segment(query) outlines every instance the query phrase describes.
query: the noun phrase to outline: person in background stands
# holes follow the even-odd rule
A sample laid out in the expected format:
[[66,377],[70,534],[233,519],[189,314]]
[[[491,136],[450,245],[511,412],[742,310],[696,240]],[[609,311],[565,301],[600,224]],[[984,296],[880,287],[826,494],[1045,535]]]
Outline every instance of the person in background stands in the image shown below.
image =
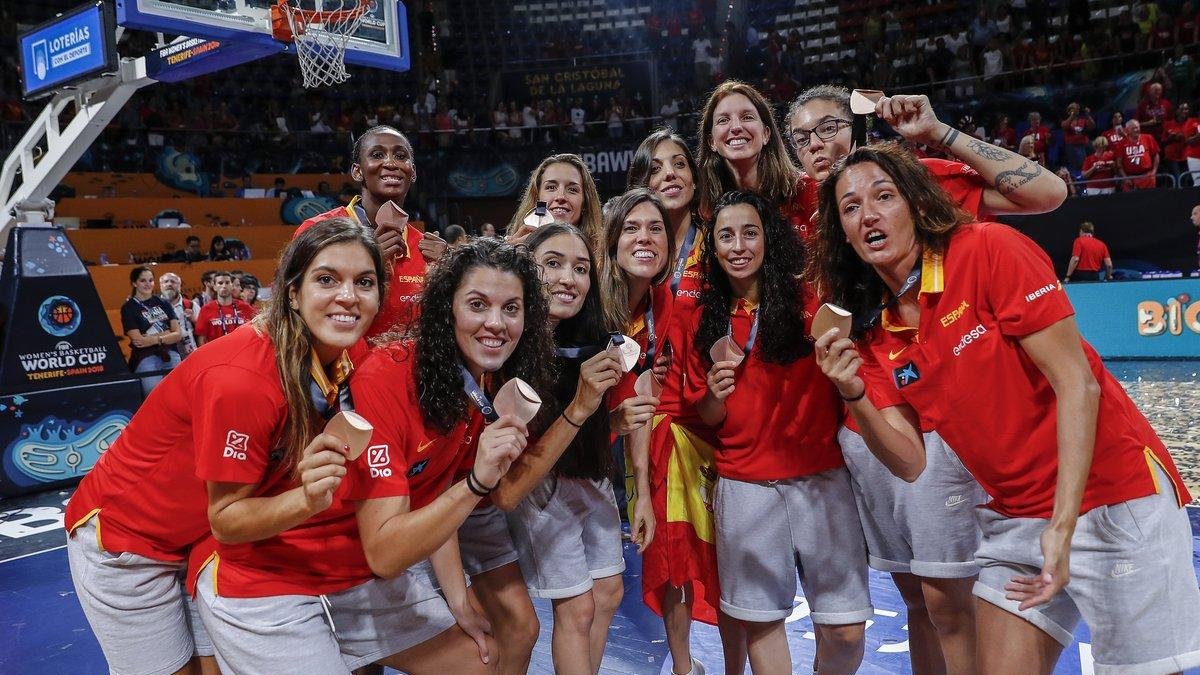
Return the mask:
[[254,276],[250,274],[243,274],[240,278],[240,287],[239,296],[241,300],[252,307],[256,306],[259,290],[261,285],[258,279]]
[[1079,235],[1074,242],[1072,249],[1072,253],[1063,282],[1067,283],[1075,276],[1075,280],[1086,281],[1101,281],[1101,262],[1106,270],[1104,280],[1113,280],[1113,264],[1108,248],[1104,242],[1095,237],[1095,229],[1093,223],[1084,221],[1080,226]]
[[1093,140],[1094,153],[1085,158],[1082,174],[1084,181],[1097,181],[1085,184],[1084,195],[1114,194],[1116,188],[1115,183],[1112,179],[1116,172],[1116,157],[1106,136],[1102,135]]
[[159,282],[161,298],[173,307],[179,326],[181,334],[181,339],[177,345],[180,358],[185,357],[196,348],[194,333],[194,319],[198,310],[190,300],[181,294],[181,278],[173,272],[167,272],[160,277]]
[[1125,124],[1126,134],[1125,139],[1115,147],[1114,151],[1118,159],[1118,174],[1131,180],[1123,182],[1122,189],[1126,191],[1156,188],[1155,174],[1158,170],[1160,160],[1158,143],[1151,134],[1142,133],[1139,120],[1130,120]]
[[154,276],[149,267],[139,266],[131,270],[130,279],[132,287],[130,296],[121,307],[122,327],[130,342],[130,353],[129,368],[135,373],[156,373],[141,379],[144,394],[148,396],[153,388],[162,380],[165,372],[180,363],[180,357],[174,346],[181,338],[180,328],[172,306],[154,294]]
[[196,324],[197,345],[202,346],[208,342],[228,334],[255,317],[256,310],[235,296],[231,273],[222,271],[214,273],[213,284],[216,300],[201,307]]
[[465,243],[467,240],[466,230],[461,226],[456,224],[448,227],[445,233],[446,242],[448,246],[453,246],[460,243]]

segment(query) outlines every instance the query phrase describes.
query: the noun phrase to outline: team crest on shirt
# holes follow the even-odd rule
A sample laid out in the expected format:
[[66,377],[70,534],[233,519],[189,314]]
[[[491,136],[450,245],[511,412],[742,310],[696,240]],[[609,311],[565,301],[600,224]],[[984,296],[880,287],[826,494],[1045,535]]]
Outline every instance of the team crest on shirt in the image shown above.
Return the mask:
[[249,435],[230,429],[227,433],[223,455],[224,458],[231,458],[244,461],[247,457],[246,452],[248,448]]
[[919,380],[920,376],[919,370],[914,362],[911,361],[893,370],[893,377],[895,385],[899,389],[903,388]]

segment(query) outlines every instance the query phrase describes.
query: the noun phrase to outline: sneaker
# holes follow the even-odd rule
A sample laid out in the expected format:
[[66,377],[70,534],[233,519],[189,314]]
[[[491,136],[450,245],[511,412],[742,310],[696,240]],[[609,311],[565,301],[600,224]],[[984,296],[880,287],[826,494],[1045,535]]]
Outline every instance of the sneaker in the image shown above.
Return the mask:
[[687,673],[679,674],[677,675],[707,675],[703,664],[693,657],[691,660],[691,669]]

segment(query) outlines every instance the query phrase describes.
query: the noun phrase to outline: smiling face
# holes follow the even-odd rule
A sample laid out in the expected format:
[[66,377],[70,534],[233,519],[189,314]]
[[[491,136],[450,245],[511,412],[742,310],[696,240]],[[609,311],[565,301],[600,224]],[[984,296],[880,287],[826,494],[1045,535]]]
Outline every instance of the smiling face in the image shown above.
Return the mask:
[[362,184],[364,189],[381,203],[390,200],[399,205],[403,203],[416,175],[411,145],[403,136],[391,131],[380,131],[363,140],[361,154],[351,168],[351,177]]
[[136,294],[142,298],[147,298],[153,294],[154,284],[154,274],[149,270],[144,270],[138,276],[133,285]]
[[919,249],[914,223],[909,205],[889,175],[874,162],[863,162],[847,168],[837,180],[835,191],[842,228],[848,241],[860,258],[881,272],[893,272],[901,278],[909,272],[913,253]]
[[736,163],[756,160],[767,142],[770,133],[757,109],[746,95],[733,93],[720,100],[714,108],[710,133],[710,149],[729,162]]
[[639,204],[632,209],[623,221],[617,243],[616,256],[617,265],[627,274],[637,279],[651,280],[661,272],[665,264],[668,244],[665,224],[658,208],[652,203],[647,201]]
[[[719,210],[713,226],[714,248],[718,262],[731,281],[745,281],[756,276],[761,269],[764,258],[765,241],[761,218],[757,210],[748,204],[735,204]],[[735,288],[741,284],[734,283]]]
[[452,311],[455,324],[455,340],[464,364],[477,381],[484,372],[498,371],[515,349],[523,332],[524,324],[524,304],[523,287],[517,275],[490,267],[476,267],[466,273],[455,292],[452,301]]
[[579,171],[574,165],[563,162],[556,162],[546,167],[542,174],[538,187],[538,201],[546,202],[549,213],[557,221],[578,226],[582,216],[584,196],[583,179]]
[[572,318],[580,311],[591,286],[590,273],[591,263],[586,244],[576,235],[564,233],[549,238],[540,244],[531,254],[540,267],[541,278],[550,298],[550,316],[553,321],[560,321]]
[[672,214],[685,213],[690,209],[695,193],[695,178],[688,162],[686,150],[673,141],[661,141],[656,147],[652,156],[648,182],[648,187],[658,193],[667,209]]
[[[797,110],[788,121],[788,135],[793,141],[798,140],[802,143],[807,140],[807,145],[797,150],[794,143],[793,148],[804,171],[811,177],[819,181],[824,180],[829,174],[834,163],[849,154],[852,141],[852,129],[849,124],[841,125],[837,121],[849,121],[848,116],[836,102],[822,99],[816,99],[807,103]],[[826,141],[811,131],[820,128],[823,132],[826,127],[839,127],[833,138]],[[801,137],[807,133],[807,139]]]
[[310,332],[317,355],[323,364],[328,364],[361,338],[377,314],[380,303],[379,285],[371,255],[361,243],[347,242],[327,246],[316,255],[304,273],[299,284],[289,289],[289,301],[292,308],[298,313]]

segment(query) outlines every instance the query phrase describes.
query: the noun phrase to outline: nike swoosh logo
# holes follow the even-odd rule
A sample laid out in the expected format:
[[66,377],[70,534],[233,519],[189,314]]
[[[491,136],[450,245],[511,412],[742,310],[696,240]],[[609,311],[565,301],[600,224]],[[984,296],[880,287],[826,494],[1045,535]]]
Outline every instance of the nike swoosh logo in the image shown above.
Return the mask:
[[424,452],[428,447],[434,443],[433,439],[420,444],[417,449],[417,454]]
[[894,360],[909,348],[912,345],[907,345],[898,350],[889,350],[889,360]]
[[957,506],[962,504],[966,502],[965,498],[961,496],[953,496],[955,497],[948,498],[945,503],[945,506],[949,508]]

